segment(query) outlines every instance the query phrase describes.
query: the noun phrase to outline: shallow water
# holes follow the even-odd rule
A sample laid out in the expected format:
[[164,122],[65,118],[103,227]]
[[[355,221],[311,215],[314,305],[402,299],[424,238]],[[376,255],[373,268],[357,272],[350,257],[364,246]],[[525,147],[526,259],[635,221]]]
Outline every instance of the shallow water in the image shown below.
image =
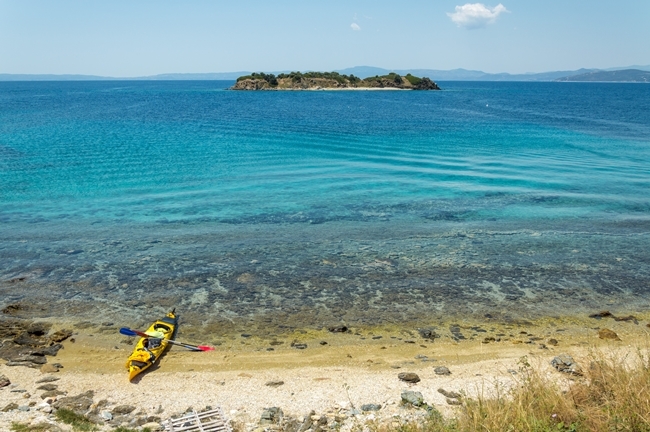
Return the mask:
[[185,321],[215,333],[253,328],[262,333],[343,322],[356,325],[432,322],[442,317],[493,316],[508,320],[601,309],[647,310],[650,273],[648,250],[650,230],[650,86],[623,84],[541,83],[442,83],[443,92],[231,92],[220,82],[64,82],[58,83],[0,83],[0,306],[21,303],[24,316],[63,317],[95,321],[132,321],[176,306]]

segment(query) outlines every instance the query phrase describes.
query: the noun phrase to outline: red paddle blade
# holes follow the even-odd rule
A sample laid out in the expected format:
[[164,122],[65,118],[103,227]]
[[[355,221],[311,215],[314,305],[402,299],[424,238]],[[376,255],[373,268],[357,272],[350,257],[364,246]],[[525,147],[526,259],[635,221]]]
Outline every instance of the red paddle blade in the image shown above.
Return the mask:
[[196,347],[202,351],[212,351],[216,348],[209,346],[200,345]]

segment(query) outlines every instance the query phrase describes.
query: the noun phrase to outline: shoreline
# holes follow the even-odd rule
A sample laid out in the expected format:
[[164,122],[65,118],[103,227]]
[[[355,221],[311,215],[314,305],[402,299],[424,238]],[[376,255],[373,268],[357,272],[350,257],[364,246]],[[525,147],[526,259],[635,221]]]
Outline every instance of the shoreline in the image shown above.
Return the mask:
[[[99,331],[101,327],[74,330],[74,343],[67,339],[56,357],[48,357],[48,363],[58,362],[64,366],[55,376],[61,379],[55,383],[70,397],[93,389],[95,401],[106,400],[108,409],[126,403],[135,407],[141,413],[166,419],[189,409],[201,410],[206,406],[222,406],[227,417],[244,430],[256,430],[263,409],[280,406],[286,416],[300,418],[312,412],[330,417],[345,413],[359,421],[371,419],[390,422],[396,417],[410,419],[421,414],[421,410],[406,409],[400,403],[401,392],[407,390],[422,392],[425,401],[447,416],[453,416],[454,408],[438,390],[464,392],[469,396],[493,389],[495,382],[507,388],[517,382],[518,361],[524,356],[541,370],[562,381],[570,378],[552,369],[549,363],[554,356],[564,353],[574,356],[579,363],[596,349],[607,353],[633,352],[635,348],[650,346],[650,314],[637,315],[638,325],[631,321],[616,321],[612,318],[564,317],[525,323],[487,323],[477,337],[455,340],[446,335],[431,340],[408,335],[409,329],[353,329],[344,333],[318,332],[296,333],[276,338],[274,345],[261,338],[232,336],[212,352],[191,352],[174,347],[163,356],[155,367],[133,383],[128,382],[124,363],[133,346],[124,343],[126,338],[113,332]],[[42,403],[36,381],[46,375],[36,369],[6,366],[1,362],[0,372],[31,396],[27,400],[22,393],[11,393],[8,387],[0,391],[5,405],[13,401],[22,404],[31,401]],[[0,414],[0,428],[8,428],[12,421],[29,421],[46,416],[37,410],[26,412],[12,411]],[[598,335],[599,328],[608,328],[617,333],[623,341],[601,340]],[[416,384],[409,384],[398,379],[400,372],[415,372],[422,380]],[[348,414],[364,404],[381,404],[381,410]],[[459,322],[460,331],[468,335],[475,323]],[[434,369],[440,365],[449,368],[451,376],[437,375]],[[307,344],[307,349],[297,349],[290,344],[296,341]],[[507,331],[500,341],[488,339]],[[181,326],[178,340],[187,341]],[[51,332],[59,329],[61,323],[53,326]],[[550,339],[557,339],[557,345],[549,344]]]

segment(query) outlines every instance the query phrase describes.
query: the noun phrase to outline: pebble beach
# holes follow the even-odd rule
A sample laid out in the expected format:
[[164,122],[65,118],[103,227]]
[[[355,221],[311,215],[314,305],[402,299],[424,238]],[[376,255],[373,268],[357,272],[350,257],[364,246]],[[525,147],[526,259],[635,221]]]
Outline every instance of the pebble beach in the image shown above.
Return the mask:
[[[369,422],[395,425],[425,417],[429,405],[448,417],[453,417],[459,398],[488,395],[497,388],[506,389],[519,383],[522,357],[533,367],[562,383],[577,377],[555,370],[550,361],[563,353],[572,356],[578,364],[587,365],[589,356],[595,349],[613,355],[648,348],[650,315],[597,313],[592,316],[556,318],[516,323],[482,322],[456,322],[450,325],[408,329],[390,328],[338,328],[299,332],[268,340],[249,335],[230,335],[212,352],[191,352],[175,346],[169,349],[154,368],[129,382],[123,364],[132,349],[131,340],[119,334],[112,325],[74,329],[55,356],[47,356],[47,364],[29,367],[0,363],[0,374],[10,382],[0,389],[0,430],[9,430],[13,422],[27,424],[56,423],[53,407],[69,398],[85,394],[91,403],[79,411],[95,421],[99,430],[110,430],[118,426],[160,428],[163,421],[190,411],[198,412],[219,405],[235,430],[248,431],[272,427],[277,419],[268,420],[270,408],[279,408],[286,419],[302,422],[313,421],[322,430],[339,428],[345,430]],[[414,406],[403,399],[409,392],[422,398],[423,406]],[[50,334],[68,327],[74,323],[53,323]]]

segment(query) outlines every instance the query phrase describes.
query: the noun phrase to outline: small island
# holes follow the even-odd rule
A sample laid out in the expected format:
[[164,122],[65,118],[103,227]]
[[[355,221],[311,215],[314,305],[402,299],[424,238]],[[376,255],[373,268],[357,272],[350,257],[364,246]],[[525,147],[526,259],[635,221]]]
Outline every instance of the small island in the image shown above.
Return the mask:
[[376,89],[426,90],[440,90],[437,84],[427,77],[420,78],[409,74],[402,76],[394,72],[381,76],[370,77],[362,79],[353,75],[346,75],[335,72],[292,72],[287,74],[283,73],[278,75],[262,73],[253,73],[249,75],[239,77],[231,90],[335,90]]

